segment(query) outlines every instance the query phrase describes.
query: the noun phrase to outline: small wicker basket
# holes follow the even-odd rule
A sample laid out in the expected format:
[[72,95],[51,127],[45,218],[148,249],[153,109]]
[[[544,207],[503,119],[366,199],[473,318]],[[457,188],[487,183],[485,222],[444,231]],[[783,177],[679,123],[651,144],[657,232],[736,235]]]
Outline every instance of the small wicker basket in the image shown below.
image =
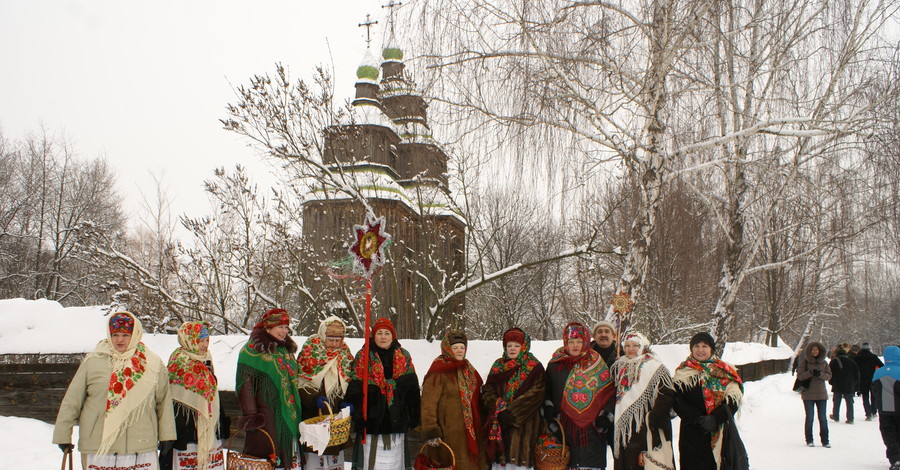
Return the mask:
[[535,467],[539,470],[565,470],[568,466],[570,458],[570,449],[566,446],[565,437],[565,433],[559,420],[556,420],[560,427],[560,433],[562,436],[562,446],[558,448],[547,448],[540,445],[536,445],[534,450],[535,458]]
[[349,440],[351,425],[351,417],[341,418],[335,418],[330,404],[326,401],[325,403],[328,409],[328,415],[322,415],[321,409],[318,416],[303,421],[304,424],[311,425],[318,424],[326,420],[330,420],[331,424],[330,431],[330,438],[327,446],[330,447],[344,444]]
[[[415,461],[414,470],[456,470],[456,463],[455,454],[450,446],[441,439],[440,443],[449,450],[452,461],[450,466],[443,466],[431,458],[426,456],[423,452],[429,444],[428,442],[424,443],[420,449],[417,457]],[[419,456],[425,456],[426,458],[422,458]]]
[[[238,429],[230,437],[226,445],[225,453],[227,470],[274,470],[275,466],[273,461],[245,454],[230,450],[231,445],[233,438],[241,431]],[[272,456],[276,455],[276,450],[275,445],[270,435],[264,429],[260,428],[256,430],[263,433],[267,438],[272,448]]]

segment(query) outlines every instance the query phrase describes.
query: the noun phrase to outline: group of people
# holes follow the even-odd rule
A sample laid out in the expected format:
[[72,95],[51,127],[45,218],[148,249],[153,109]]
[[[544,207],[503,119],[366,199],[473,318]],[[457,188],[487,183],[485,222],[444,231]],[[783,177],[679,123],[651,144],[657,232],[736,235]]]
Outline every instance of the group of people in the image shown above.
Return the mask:
[[[270,461],[276,468],[343,469],[345,449],[352,447],[352,468],[360,470],[405,469],[413,467],[406,439],[414,432],[429,445],[421,448],[442,463],[454,460],[457,470],[517,470],[536,467],[536,443],[565,441],[570,450],[569,468],[606,469],[608,445],[612,447],[615,469],[674,468],[671,418],[681,416],[680,468],[700,469],[746,468],[746,454],[731,420],[741,404],[742,382],[735,368],[717,358],[715,341],[708,333],[699,333],[690,340],[690,356],[671,374],[652,352],[647,338],[634,331],[618,336],[612,323],[600,321],[591,332],[580,322],[565,326],[561,345],[545,367],[531,352],[531,337],[516,327],[504,332],[501,355],[492,365],[485,381],[466,358],[468,339],[463,330],[449,330],[441,341],[441,354],[433,361],[420,384],[410,353],[401,347],[394,325],[386,318],[378,319],[371,328],[370,347],[353,355],[344,340],[347,327],[338,317],[326,318],[300,348],[290,337],[290,316],[282,309],[271,309],[260,318],[238,356],[235,387],[241,411],[235,426],[245,432],[243,454]],[[72,452],[72,427],[80,425],[78,445],[84,469],[223,469],[222,440],[229,435],[230,421],[223,411],[209,347],[210,324],[203,322],[185,322],[178,331],[178,346],[166,365],[141,342],[143,331],[140,321],[130,312],[116,312],[109,320],[107,336],[81,363],[60,406],[52,440],[65,452]],[[317,452],[301,442],[299,423],[319,414],[346,410],[352,418],[355,438]]]
[[829,417],[836,422],[840,422],[840,410],[842,401],[846,404],[846,424],[854,424],[854,395],[861,396],[867,422],[879,417],[879,426],[886,449],[886,454],[893,470],[900,470],[900,419],[895,403],[900,404],[900,348],[889,345],[884,351],[884,362],[872,352],[870,344],[866,342],[859,346],[843,343],[838,345],[829,352],[821,342],[814,341],[809,343],[795,361],[797,380],[796,390],[800,392],[805,407],[805,439],[808,447],[814,447],[813,424],[817,420],[819,424],[819,438],[822,446],[830,448],[828,423],[826,416],[826,406],[828,398],[826,383],[831,385],[833,408]]

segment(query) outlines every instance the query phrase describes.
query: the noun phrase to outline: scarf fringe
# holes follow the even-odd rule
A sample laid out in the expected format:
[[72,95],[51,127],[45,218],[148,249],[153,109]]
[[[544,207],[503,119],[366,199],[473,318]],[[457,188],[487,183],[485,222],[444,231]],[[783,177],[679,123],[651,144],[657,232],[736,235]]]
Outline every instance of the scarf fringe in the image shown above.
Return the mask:
[[[202,416],[199,411],[187,404],[173,398],[173,407],[175,416],[189,416],[193,417],[197,432],[197,470],[207,470],[209,463],[209,456],[216,439],[216,430],[218,427],[218,418],[214,422],[211,417]],[[218,395],[217,399],[213,402],[213,406],[218,407]],[[214,416],[218,417],[218,413],[214,413]]]
[[[108,454],[113,445],[122,434],[123,431],[135,423],[147,412],[151,409],[156,406],[156,399],[148,399],[142,401],[139,405],[132,409],[114,432],[109,436],[108,440],[101,442],[96,454]],[[104,418],[104,428],[106,424]]]
[[[236,391],[240,389],[248,380],[251,384],[253,396],[260,396],[265,403],[277,403],[281,400],[278,387],[272,382],[268,375],[263,372],[246,365],[239,363],[237,369]],[[285,423],[285,417],[281,415],[279,406],[269,406],[275,418],[274,424],[276,435],[272,437],[276,444],[276,454],[293,455],[293,443],[300,432],[297,426],[291,427]],[[298,416],[298,425],[300,416]]]
[[666,368],[661,364],[653,374],[647,386],[641,393],[640,398],[627,408],[616,416],[615,423],[613,454],[617,459],[621,449],[630,441],[633,434],[641,429],[646,420],[649,413],[658,396],[661,387],[672,387],[672,380]]

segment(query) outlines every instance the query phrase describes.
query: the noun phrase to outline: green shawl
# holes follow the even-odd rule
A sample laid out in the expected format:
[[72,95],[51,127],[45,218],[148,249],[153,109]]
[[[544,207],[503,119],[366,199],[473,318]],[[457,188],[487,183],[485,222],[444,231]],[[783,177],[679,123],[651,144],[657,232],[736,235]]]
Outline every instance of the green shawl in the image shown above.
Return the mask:
[[261,328],[254,328],[249,340],[239,354],[236,373],[236,390],[240,390],[245,382],[251,382],[253,395],[260,397],[271,409],[275,417],[275,426],[276,435],[272,436],[283,455],[293,455],[293,445],[297,440],[299,432],[298,426],[301,420],[301,403],[298,387],[298,379],[299,365],[288,347],[278,343]]

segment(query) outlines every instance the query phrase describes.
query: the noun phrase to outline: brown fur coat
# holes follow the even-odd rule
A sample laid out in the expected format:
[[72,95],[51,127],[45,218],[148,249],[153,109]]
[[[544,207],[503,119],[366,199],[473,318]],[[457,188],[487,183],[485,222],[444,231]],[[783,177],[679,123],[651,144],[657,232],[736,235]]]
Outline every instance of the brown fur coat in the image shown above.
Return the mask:
[[[478,445],[478,455],[474,460],[470,457],[467,446],[465,425],[462,418],[463,413],[456,371],[431,373],[423,382],[421,405],[421,432],[424,439],[440,438],[451,447],[455,455],[457,470],[482,470],[486,468],[484,449],[484,438],[482,430],[482,423],[474,423]],[[441,447],[424,450],[442,463],[450,464],[450,456],[445,447]]]

